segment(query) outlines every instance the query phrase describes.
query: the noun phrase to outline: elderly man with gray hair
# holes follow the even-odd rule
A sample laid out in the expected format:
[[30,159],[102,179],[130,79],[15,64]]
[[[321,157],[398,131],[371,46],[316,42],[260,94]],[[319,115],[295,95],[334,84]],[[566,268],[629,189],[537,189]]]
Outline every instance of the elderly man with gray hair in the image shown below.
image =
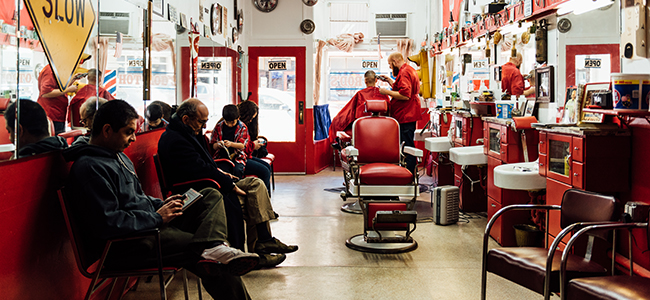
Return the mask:
[[81,144],[88,144],[90,137],[90,133],[92,130],[92,124],[94,120],[94,116],[98,108],[109,100],[102,98],[95,97],[91,97],[83,103],[79,109],[80,119],[80,123],[85,126],[87,130],[87,134],[79,137],[73,142],[71,146],[75,146]]

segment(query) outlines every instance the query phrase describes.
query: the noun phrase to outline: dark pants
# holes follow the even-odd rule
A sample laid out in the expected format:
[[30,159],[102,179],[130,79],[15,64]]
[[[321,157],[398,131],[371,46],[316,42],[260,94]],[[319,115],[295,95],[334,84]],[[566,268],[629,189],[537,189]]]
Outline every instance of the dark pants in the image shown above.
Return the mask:
[[65,132],[65,122],[61,122],[53,121],[52,122],[54,126],[55,131],[54,136],[56,136],[61,133]]
[[[201,254],[203,250],[216,244],[226,241],[226,213],[222,196],[216,189],[207,188],[200,191],[203,196],[199,202],[194,204],[182,213],[183,215],[160,227],[160,234],[163,257],[163,263],[168,266],[183,267],[201,277],[206,291],[215,299],[251,299],[240,277],[230,275],[226,272],[212,276],[208,276],[197,270],[196,264],[201,258]],[[116,243],[111,246],[111,253],[106,263],[107,267],[126,267],[135,268],[156,266],[154,242],[154,237],[146,239]]]
[[245,174],[249,175],[253,175],[257,177],[263,181],[270,195],[271,186],[270,188],[271,166],[267,163],[260,159],[255,157],[251,158],[247,159],[247,162],[245,170]]
[[[400,142],[404,142],[404,146],[415,147],[414,141],[414,137],[416,126],[416,122],[412,122],[408,123],[400,123]],[[412,174],[415,174],[416,164],[416,157],[406,154],[405,155],[406,168],[412,172]]]

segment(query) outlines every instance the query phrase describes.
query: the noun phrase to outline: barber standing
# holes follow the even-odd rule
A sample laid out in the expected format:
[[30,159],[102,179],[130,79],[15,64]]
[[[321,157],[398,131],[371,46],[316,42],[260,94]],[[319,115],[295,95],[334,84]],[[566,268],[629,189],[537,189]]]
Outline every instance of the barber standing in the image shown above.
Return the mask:
[[524,80],[522,75],[519,69],[521,65],[522,61],[522,56],[518,51],[514,57],[510,57],[509,62],[503,65],[501,70],[502,74],[502,78],[501,82],[502,88],[502,92],[506,93],[510,95],[518,96],[523,94],[524,90]]
[[[55,130],[55,136],[65,131],[65,124],[68,107],[68,100],[67,93],[73,93],[77,91],[77,85],[72,84],[82,77],[78,74],[70,80],[67,87],[62,91],[59,89],[56,78],[51,66],[49,64],[43,68],[38,77],[39,97],[37,101],[44,109],[48,117],[52,120]],[[84,53],[78,65],[80,65],[91,57],[90,55]]]
[[[392,90],[380,89],[381,94],[391,96],[390,107],[390,115],[397,120],[400,126],[400,139],[407,146],[414,147],[414,136],[416,127],[416,123],[420,118],[420,102],[419,97],[420,85],[419,78],[415,69],[405,62],[404,58],[401,53],[397,52],[391,54],[388,58],[388,63],[393,72],[393,76],[397,78],[394,81],[390,78],[384,75],[379,76],[381,80],[385,81],[391,85]],[[408,169],[415,175],[416,163],[415,157],[407,154],[405,159]]]

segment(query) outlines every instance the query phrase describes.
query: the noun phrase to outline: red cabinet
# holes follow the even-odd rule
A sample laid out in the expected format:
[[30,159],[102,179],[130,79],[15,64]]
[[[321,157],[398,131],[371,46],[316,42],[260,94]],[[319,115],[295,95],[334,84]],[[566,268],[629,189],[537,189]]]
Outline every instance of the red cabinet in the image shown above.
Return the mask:
[[457,112],[452,113],[452,125],[449,130],[453,130],[453,139],[456,146],[473,146],[480,145],[476,140],[483,138],[483,122],[480,117],[471,115],[470,113]]
[[546,154],[544,166],[540,158],[540,174],[577,188],[600,193],[610,193],[627,191],[629,187],[630,137],[624,134],[614,135],[590,135],[578,136],[561,133],[549,132],[541,136],[546,138],[540,141],[540,156]]
[[[562,198],[565,191],[572,188],[607,194],[627,191],[629,187],[629,180],[631,149],[629,132],[624,130],[600,131],[593,131],[573,129],[572,133],[549,130],[541,131],[539,143],[539,174],[547,177],[547,186],[546,203],[550,205],[561,205]],[[561,230],[559,211],[550,211],[549,216],[549,241],[553,240]],[[568,236],[563,242],[568,241]]]

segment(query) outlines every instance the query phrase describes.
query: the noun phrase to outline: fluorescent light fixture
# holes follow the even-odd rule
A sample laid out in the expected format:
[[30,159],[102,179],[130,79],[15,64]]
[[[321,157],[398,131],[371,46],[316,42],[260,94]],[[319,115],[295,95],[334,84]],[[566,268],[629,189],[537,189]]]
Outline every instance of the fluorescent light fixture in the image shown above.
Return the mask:
[[611,0],[572,0],[562,4],[558,6],[557,14],[559,16],[568,14],[572,12],[576,15],[578,15],[594,10],[610,5],[615,2]]
[[610,0],[600,0],[590,1],[588,0],[586,5],[582,5],[576,8],[573,12],[574,14],[578,15],[610,5],[614,3],[614,1]]

